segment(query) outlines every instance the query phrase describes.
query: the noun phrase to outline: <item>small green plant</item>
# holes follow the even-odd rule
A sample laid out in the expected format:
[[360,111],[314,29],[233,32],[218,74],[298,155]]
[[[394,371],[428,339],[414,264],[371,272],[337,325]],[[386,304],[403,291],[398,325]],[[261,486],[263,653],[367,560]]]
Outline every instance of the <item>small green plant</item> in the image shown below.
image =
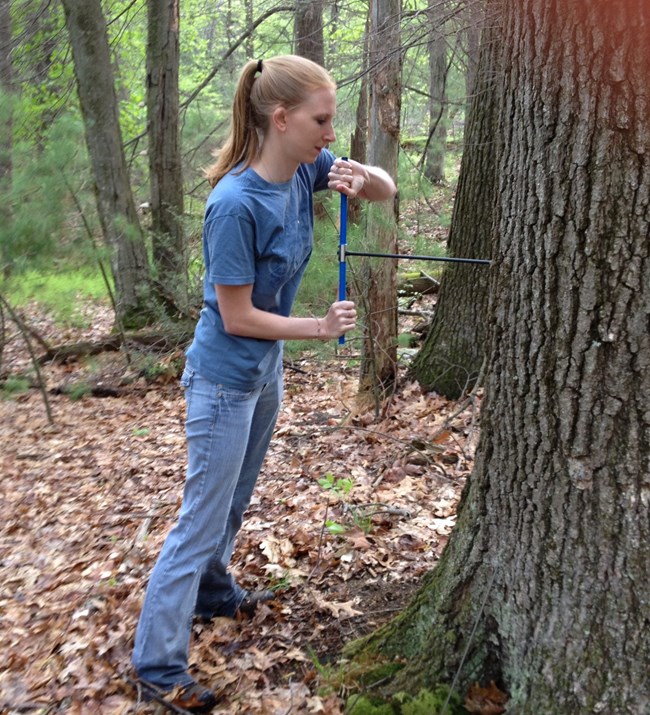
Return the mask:
[[268,586],[268,589],[274,592],[278,591],[282,591],[290,588],[292,584],[290,576],[287,572],[282,576],[271,579],[271,581]]
[[161,358],[151,355],[144,355],[139,364],[140,374],[149,382],[153,382],[162,378],[169,379],[173,379],[179,374],[179,365],[175,360],[167,357]]
[[347,527],[344,525],[332,520],[326,520],[325,525],[328,530],[331,534],[335,536],[344,534],[347,530]]
[[29,380],[23,377],[13,376],[9,376],[2,386],[2,395],[3,399],[10,399],[17,395],[25,392],[29,390],[30,386]]
[[144,428],[133,428],[132,433],[133,436],[138,437],[144,437],[149,435],[151,431],[150,428],[142,427]]
[[348,510],[351,515],[354,525],[358,528],[362,530],[365,534],[369,534],[372,529],[372,518],[361,510],[349,505]]
[[341,497],[348,494],[352,490],[354,483],[352,479],[346,478],[335,478],[331,472],[328,472],[324,477],[318,480],[319,485],[325,489],[334,492],[337,496]]
[[[350,516],[350,520],[352,524],[366,533],[370,533],[372,526],[372,522],[371,517],[365,514],[362,510],[347,502],[345,498],[354,487],[354,481],[349,478],[336,478],[330,471],[324,477],[318,480],[319,485],[324,489],[333,493],[340,499],[343,504],[343,512]],[[325,525],[329,532],[334,535],[343,535],[350,527],[348,525],[332,520],[326,520]]]
[[83,382],[76,382],[69,387],[68,393],[69,397],[72,401],[76,401],[80,400],[91,392],[91,388],[87,383]]

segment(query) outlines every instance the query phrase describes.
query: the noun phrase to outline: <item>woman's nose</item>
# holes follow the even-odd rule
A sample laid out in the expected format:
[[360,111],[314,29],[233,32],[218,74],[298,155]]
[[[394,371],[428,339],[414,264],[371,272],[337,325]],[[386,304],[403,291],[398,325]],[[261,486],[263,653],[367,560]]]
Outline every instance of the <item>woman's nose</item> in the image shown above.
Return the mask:
[[325,136],[328,143],[333,143],[336,139],[336,135],[334,130],[333,125],[329,125]]

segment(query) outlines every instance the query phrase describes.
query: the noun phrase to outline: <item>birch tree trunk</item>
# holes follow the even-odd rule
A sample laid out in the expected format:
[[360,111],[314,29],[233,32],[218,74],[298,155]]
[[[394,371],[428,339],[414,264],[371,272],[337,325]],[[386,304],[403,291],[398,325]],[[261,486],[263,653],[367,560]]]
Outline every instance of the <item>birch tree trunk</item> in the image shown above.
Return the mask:
[[[368,162],[372,165],[381,166],[396,179],[399,147],[400,115],[401,103],[400,0],[372,0],[370,12],[370,109],[368,147]],[[375,262],[366,261],[361,271],[365,302],[361,307],[365,326],[360,377],[360,393],[362,397],[371,395],[377,400],[394,382],[396,370],[397,322],[396,287],[396,261],[371,259]],[[395,253],[397,249],[397,233],[395,204],[392,200],[368,205],[367,244],[371,251]]]
[[[499,92],[498,80],[501,70],[501,30],[496,19],[492,18],[482,34],[480,63],[465,133],[465,142],[448,243],[448,253],[454,257],[490,258],[497,184]],[[411,367],[412,376],[427,390],[432,390],[454,400],[476,384],[486,353],[489,289],[489,269],[486,265],[453,264],[444,269],[434,317],[424,342]],[[490,7],[495,8],[499,3],[491,1]]]
[[111,266],[117,302],[118,317],[127,328],[145,324],[152,316],[150,276],[146,250],[131,190],[124,154],[118,115],[118,109],[105,22],[99,0],[62,0],[74,63],[78,94],[85,127],[86,141],[95,179],[97,209],[105,241],[111,252]]
[[170,297],[173,304],[181,298],[183,307],[187,306],[186,254],[183,225],[183,184],[179,122],[179,0],[148,0],[147,84],[148,154],[151,193],[152,253],[161,292]]
[[499,206],[490,364],[476,466],[462,499],[457,524],[439,564],[401,617],[369,639],[370,649],[408,661],[391,687],[414,689],[458,676],[459,687],[492,679],[510,695],[507,713],[569,715],[597,714],[640,715],[650,712],[650,411],[650,120],[647,80],[650,73],[650,7],[647,3],[604,0],[522,0],[504,4],[504,102],[499,131],[504,141],[499,170]]

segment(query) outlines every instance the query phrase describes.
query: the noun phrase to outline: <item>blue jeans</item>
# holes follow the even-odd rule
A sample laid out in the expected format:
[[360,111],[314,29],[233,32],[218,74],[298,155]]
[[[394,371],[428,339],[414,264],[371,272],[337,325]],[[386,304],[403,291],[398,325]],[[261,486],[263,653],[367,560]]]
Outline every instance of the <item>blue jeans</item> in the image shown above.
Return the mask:
[[185,392],[187,407],[186,431],[188,455],[188,465],[182,505],[178,521],[166,539],[150,579],[136,633],[133,661],[138,676],[165,690],[190,684],[192,679],[188,672],[188,653],[193,615],[234,615],[246,593],[227,571],[237,533],[248,505],[272,435],[282,398],[282,376],[279,372],[272,382],[250,391],[241,391],[210,382],[195,372],[188,363],[181,379]]

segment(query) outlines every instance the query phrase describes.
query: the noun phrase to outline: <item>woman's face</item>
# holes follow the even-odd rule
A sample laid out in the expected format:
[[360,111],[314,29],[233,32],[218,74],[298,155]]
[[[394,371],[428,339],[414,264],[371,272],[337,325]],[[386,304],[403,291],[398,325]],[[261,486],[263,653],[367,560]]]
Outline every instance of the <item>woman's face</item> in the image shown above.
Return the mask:
[[300,163],[314,163],[321,150],[335,140],[336,136],[333,127],[333,121],[336,110],[336,97],[334,88],[324,87],[313,91],[306,100],[296,107],[286,112],[286,126],[284,134],[286,149],[292,159]]

